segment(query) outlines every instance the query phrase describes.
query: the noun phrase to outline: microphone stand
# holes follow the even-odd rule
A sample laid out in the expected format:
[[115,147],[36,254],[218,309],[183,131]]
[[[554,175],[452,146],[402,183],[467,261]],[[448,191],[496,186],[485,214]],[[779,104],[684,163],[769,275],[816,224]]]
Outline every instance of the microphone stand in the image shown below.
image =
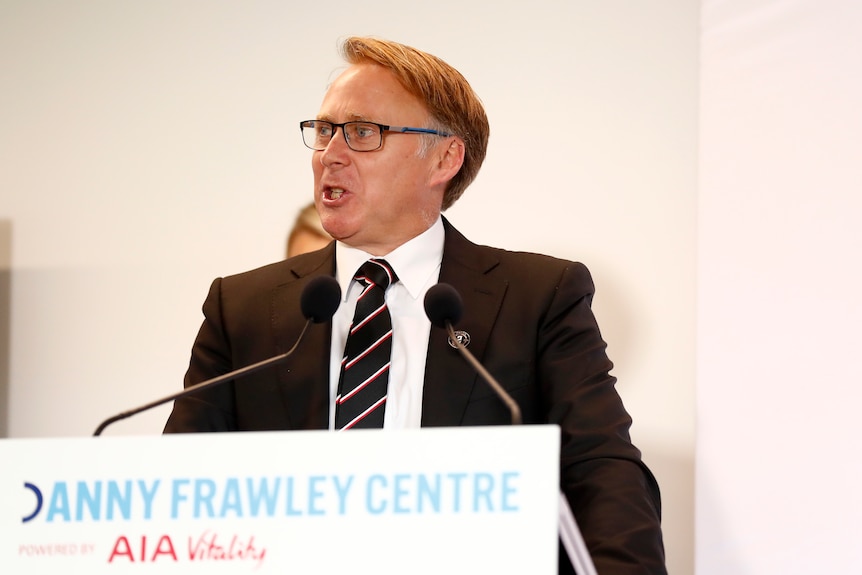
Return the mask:
[[559,517],[558,521],[560,538],[577,575],[598,575],[595,567],[567,499],[561,489],[559,495]]
[[291,349],[284,353],[270,358],[198,383],[162,398],[110,417],[102,422],[94,432],[93,436],[99,436],[108,425],[136,414],[158,406],[173,400],[181,398],[222,383],[226,381],[250,374],[279,363],[291,356],[302,340],[313,318],[308,318],[299,336]]
[[523,422],[520,407],[478,360],[466,348],[457,338],[451,323],[448,319],[445,324],[449,337],[449,341],[453,343],[456,347],[474,368],[487,382],[498,396],[507,406],[511,413],[511,425],[519,425]]

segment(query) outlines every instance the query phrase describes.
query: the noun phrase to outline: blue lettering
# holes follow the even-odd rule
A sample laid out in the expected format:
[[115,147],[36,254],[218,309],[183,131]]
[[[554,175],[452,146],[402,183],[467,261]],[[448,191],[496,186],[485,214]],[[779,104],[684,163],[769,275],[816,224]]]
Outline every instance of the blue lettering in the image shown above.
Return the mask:
[[491,498],[492,493],[494,489],[494,477],[489,473],[476,473],[474,476],[474,491],[473,512],[480,512],[480,500],[484,499],[487,512],[493,512],[493,504]]
[[256,517],[260,515],[261,504],[265,502],[266,508],[266,515],[270,517],[274,516],[280,482],[281,478],[276,478],[271,490],[270,491],[268,479],[262,478],[259,483],[260,488],[256,491],[253,478],[248,478],[247,483],[250,511],[251,516]]
[[178,518],[179,514],[179,503],[188,500],[188,496],[179,489],[182,487],[186,487],[190,484],[190,480],[186,479],[174,479],[172,483],[171,508],[171,518],[174,519]]
[[160,479],[156,479],[153,483],[151,489],[147,489],[147,485],[144,480],[138,480],[139,489],[144,500],[144,519],[150,520],[152,516],[152,505],[154,497],[160,483]]
[[515,496],[518,491],[517,487],[513,486],[511,482],[519,477],[519,472],[504,472],[502,479],[502,500],[501,507],[503,511],[518,511],[519,509],[517,504],[510,499]]
[[434,474],[434,485],[429,484],[429,477],[424,474],[420,474],[418,478],[417,497],[417,506],[420,513],[424,512],[424,502],[426,499],[436,513],[440,511],[441,491],[440,474]]
[[346,500],[347,494],[353,479],[353,475],[347,477],[346,485],[341,486],[340,479],[338,476],[333,476],[333,481],[335,485],[337,493],[339,497],[339,514],[344,516],[346,508]]
[[366,487],[366,506],[369,512],[373,514],[380,514],[386,511],[386,503],[385,498],[375,505],[372,491],[374,488],[374,484],[378,483],[382,484],[381,487],[385,488],[387,485],[386,479],[383,475],[375,474],[369,478]]
[[108,481],[107,503],[106,520],[114,520],[114,510],[117,509],[124,519],[129,520],[131,516],[132,488],[131,481],[129,479],[123,483],[124,490],[121,494],[117,481]]
[[467,477],[467,473],[450,473],[446,476],[453,480],[453,512],[460,512],[461,488],[461,482]]
[[93,492],[91,492],[86,482],[80,481],[77,484],[76,511],[75,521],[83,521],[84,508],[88,509],[91,519],[99,521],[101,513],[101,499],[102,485],[101,481],[95,481]]
[[66,482],[55,482],[46,518],[46,522],[53,522],[55,515],[59,514],[66,523],[71,520]]
[[325,515],[325,510],[317,507],[317,501],[324,495],[323,491],[319,488],[319,483],[327,481],[324,476],[313,476],[309,478],[308,512],[309,515]]
[[243,517],[243,511],[240,496],[238,480],[235,478],[228,478],[225,484],[225,491],[222,503],[220,517],[224,518],[229,510],[233,512],[236,517]]
[[210,479],[196,479],[194,483],[194,509],[193,518],[201,518],[202,508],[205,508],[209,519],[215,516],[213,501],[216,489],[215,482]]
[[294,478],[291,476],[286,479],[286,483],[287,505],[286,514],[289,516],[299,516],[303,514],[301,510],[296,508],[293,503],[294,489]]
[[405,482],[410,480],[412,476],[405,474],[396,474],[394,477],[394,500],[393,509],[394,513],[408,513],[411,509],[408,507],[403,505],[403,500],[410,495],[410,491],[404,487]]
[[30,521],[36,517],[40,511],[43,505],[43,496],[41,490],[35,485],[25,481],[24,485],[25,489],[28,489],[32,491],[36,498],[36,505],[34,511],[29,515],[22,518],[22,524]]

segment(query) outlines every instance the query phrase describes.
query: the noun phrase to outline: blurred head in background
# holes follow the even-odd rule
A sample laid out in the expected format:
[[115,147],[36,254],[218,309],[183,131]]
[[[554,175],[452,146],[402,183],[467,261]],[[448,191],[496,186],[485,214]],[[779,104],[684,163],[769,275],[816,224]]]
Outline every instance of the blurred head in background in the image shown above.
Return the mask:
[[288,237],[286,247],[286,257],[290,257],[322,248],[333,239],[323,228],[317,211],[313,202],[305,206],[298,214]]

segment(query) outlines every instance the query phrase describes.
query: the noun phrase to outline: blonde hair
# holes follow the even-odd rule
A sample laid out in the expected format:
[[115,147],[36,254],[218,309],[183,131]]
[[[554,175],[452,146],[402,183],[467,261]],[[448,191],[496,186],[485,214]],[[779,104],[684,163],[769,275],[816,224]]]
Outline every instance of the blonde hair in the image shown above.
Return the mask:
[[490,129],[483,105],[463,75],[440,58],[405,45],[389,41],[368,37],[349,37],[342,43],[341,50],[342,57],[350,64],[373,63],[389,69],[407,91],[424,102],[431,114],[432,128],[448,132],[461,138],[465,145],[465,155],[462,167],[447,185],[442,204],[443,211],[449,208],[463,193],[476,176],[485,158]]
[[333,239],[323,227],[315,205],[313,201],[301,209],[296,218],[287,240],[286,247],[286,252],[288,256],[293,255],[293,245],[297,237],[302,233],[310,233],[323,239],[329,240]]

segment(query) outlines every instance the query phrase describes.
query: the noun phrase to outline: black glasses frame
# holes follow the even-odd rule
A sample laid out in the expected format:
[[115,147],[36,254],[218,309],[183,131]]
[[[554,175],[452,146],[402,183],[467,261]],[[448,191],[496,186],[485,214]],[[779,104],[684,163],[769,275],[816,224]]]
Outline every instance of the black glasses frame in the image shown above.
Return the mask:
[[[400,134],[427,134],[448,137],[454,135],[449,133],[437,130],[425,128],[386,125],[375,122],[365,121],[352,121],[341,123],[336,123],[323,120],[306,120],[299,123],[304,145],[309,148],[316,151],[324,151],[335,134],[337,128],[341,129],[348,147],[352,150],[360,152],[369,152],[379,150],[383,144],[383,133],[386,132]],[[375,125],[379,130],[380,141],[375,148],[358,150],[354,148],[347,131],[345,130],[345,126],[357,125]],[[317,124],[322,124],[332,127],[332,132],[325,146],[321,147],[317,147],[314,142],[310,144],[306,140],[306,129],[315,129]]]

